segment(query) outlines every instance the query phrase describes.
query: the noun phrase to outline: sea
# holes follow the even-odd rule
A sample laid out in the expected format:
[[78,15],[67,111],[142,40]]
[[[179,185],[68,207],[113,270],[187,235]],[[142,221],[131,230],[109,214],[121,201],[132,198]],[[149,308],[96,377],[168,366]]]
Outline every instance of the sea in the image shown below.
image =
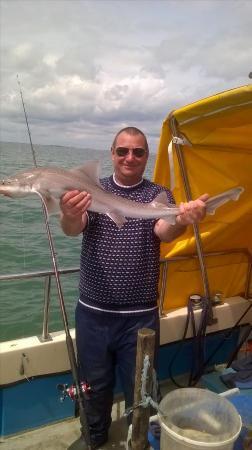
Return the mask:
[[[38,196],[14,199],[0,196],[0,275],[22,274],[31,272],[53,270],[52,260],[40,201]],[[44,303],[44,290],[45,282],[43,278],[20,280],[0,280],[0,342],[31,336],[41,336],[42,330]],[[99,160],[101,167],[101,177],[110,175],[113,171],[112,164],[108,150],[97,150],[89,148],[79,148],[49,145],[33,145],[38,166],[52,165],[65,168],[79,166],[90,160]],[[56,252],[58,269],[79,268],[81,237],[68,237],[63,234],[57,216],[50,216],[50,227]],[[0,142],[0,180],[25,169],[33,167],[33,158],[30,144],[24,143]],[[78,299],[78,273],[64,275],[60,277],[65,306],[70,327],[74,327],[74,315],[76,303]],[[61,330],[63,326],[59,300],[54,277],[52,277],[49,316],[49,332]],[[150,153],[150,155],[145,174],[146,178],[152,178],[155,161],[155,154]]]

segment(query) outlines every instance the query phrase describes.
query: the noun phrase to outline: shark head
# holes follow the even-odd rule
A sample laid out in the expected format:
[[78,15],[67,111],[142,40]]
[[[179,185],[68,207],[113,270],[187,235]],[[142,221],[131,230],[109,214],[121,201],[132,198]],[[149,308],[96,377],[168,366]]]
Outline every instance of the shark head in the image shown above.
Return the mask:
[[14,177],[9,177],[0,181],[0,194],[2,194],[9,197],[22,197],[26,195],[30,192],[31,188],[31,187],[27,182],[27,181],[24,177],[16,175],[12,176]]

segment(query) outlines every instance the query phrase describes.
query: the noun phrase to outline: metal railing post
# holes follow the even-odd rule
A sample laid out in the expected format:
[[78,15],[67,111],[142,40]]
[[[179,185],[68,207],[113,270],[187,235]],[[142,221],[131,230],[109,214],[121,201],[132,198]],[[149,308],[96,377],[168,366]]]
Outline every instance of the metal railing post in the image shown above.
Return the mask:
[[166,284],[168,271],[168,261],[165,261],[161,266],[161,283],[159,299],[159,313],[161,317],[163,314],[163,309],[165,297]]
[[51,280],[51,275],[49,275],[45,277],[44,291],[44,309],[43,318],[42,335],[38,338],[43,342],[48,341],[52,339],[49,333],[48,322],[49,324],[49,310],[50,300]]
[[[45,278],[44,289],[44,302],[43,315],[42,334],[37,338],[42,342],[52,340],[52,339],[49,333],[49,309],[50,303],[51,281],[52,277],[56,275],[53,270],[44,270],[40,271],[28,272],[21,273],[0,275],[0,282],[3,281],[25,280],[37,278]],[[76,273],[80,271],[79,267],[74,267],[76,268],[59,269],[58,273],[62,275]]]

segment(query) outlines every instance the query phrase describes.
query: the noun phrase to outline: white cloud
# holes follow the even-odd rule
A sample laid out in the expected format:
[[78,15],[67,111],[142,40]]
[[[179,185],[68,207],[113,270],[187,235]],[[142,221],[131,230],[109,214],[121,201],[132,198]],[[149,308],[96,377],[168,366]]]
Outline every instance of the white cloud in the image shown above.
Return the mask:
[[55,68],[60,57],[57,55],[50,53],[46,54],[45,55],[43,58],[43,63],[44,63],[50,67],[53,68]]
[[248,1],[228,1],[214,0],[210,1],[130,0],[99,0],[93,1],[71,0],[37,0],[33,2],[25,0],[1,0],[1,115],[2,119],[1,138],[8,140],[27,139],[23,115],[16,77],[17,72],[21,81],[28,114],[33,130],[33,138],[39,143],[84,146],[101,148],[109,146],[113,134],[123,125],[134,124],[146,131],[154,149],[164,117],[173,109],[205,96],[249,82],[248,75],[252,58],[250,17],[252,13],[252,3]]

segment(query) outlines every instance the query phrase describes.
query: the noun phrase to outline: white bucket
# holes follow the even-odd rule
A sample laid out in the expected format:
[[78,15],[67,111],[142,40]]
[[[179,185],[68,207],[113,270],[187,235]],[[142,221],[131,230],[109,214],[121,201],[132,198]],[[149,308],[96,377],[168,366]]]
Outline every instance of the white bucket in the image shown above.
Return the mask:
[[161,426],[160,450],[185,450],[192,449],[203,450],[207,449],[224,450],[232,450],[235,442],[241,430],[242,423],[239,415],[233,405],[226,399],[204,389],[192,388],[181,388],[173,391],[166,395],[160,404],[160,409],[161,413],[159,415]]

